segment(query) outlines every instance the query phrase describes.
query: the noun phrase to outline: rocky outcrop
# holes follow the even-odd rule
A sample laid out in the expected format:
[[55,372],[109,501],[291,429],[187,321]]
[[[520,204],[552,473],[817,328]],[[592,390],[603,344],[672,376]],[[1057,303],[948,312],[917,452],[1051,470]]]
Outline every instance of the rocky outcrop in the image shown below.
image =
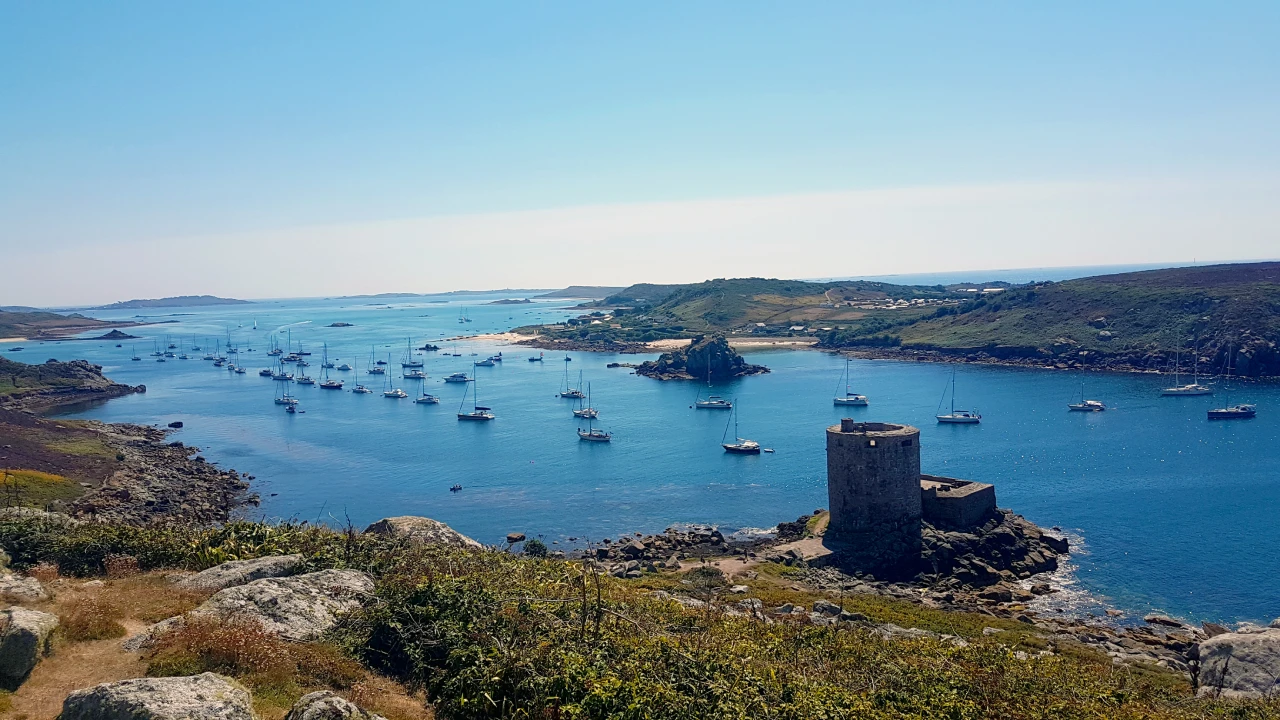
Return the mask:
[[280,577],[292,574],[302,565],[303,559],[301,555],[273,556],[244,560],[226,562],[193,575],[182,578],[176,584],[179,588],[191,590],[216,591],[249,583],[260,579]]
[[1039,527],[1010,511],[1001,508],[984,524],[967,532],[947,531],[922,523],[922,545],[920,581],[954,588],[988,586],[999,582],[1024,579],[1036,574],[1058,569],[1058,555],[1068,552],[1066,539],[1046,534]]
[[429,518],[416,516],[400,516],[382,519],[368,526],[364,533],[379,535],[427,545],[443,545],[457,547],[479,549],[483,547],[480,543],[454,530],[444,523]]
[[1232,632],[1219,634],[1200,643],[1199,650],[1200,673],[1198,694],[1231,698],[1261,697],[1280,694],[1280,629],[1264,628],[1250,628],[1250,632]]
[[381,716],[367,711],[330,691],[320,691],[305,695],[296,702],[286,716],[284,720],[386,720]]
[[234,470],[225,470],[205,461],[198,453],[199,448],[168,441],[166,431],[158,428],[134,425],[92,423],[87,426],[96,431],[100,440],[118,454],[117,470],[99,486],[91,488],[71,505],[71,513],[77,517],[106,522],[142,525],[158,521],[191,523],[205,525],[226,522],[236,508],[257,503],[257,498],[249,492],[249,482]]
[[142,678],[104,684],[71,693],[64,701],[60,720],[255,720],[251,696],[248,690],[235,681],[217,674],[207,673],[188,677]]
[[47,592],[36,578],[17,575],[8,571],[1,571],[0,576],[0,597],[6,598],[17,601],[36,602],[46,600],[50,597]]
[[267,629],[288,640],[301,642],[315,640],[335,625],[342,614],[358,609],[375,588],[371,576],[359,571],[330,569],[286,578],[268,578],[221,590],[192,612],[197,615],[234,616],[256,619]]
[[57,616],[42,612],[18,607],[12,607],[0,612],[0,684],[12,687],[22,682],[41,659],[49,653],[52,634],[59,624]]
[[644,362],[636,369],[635,374],[662,380],[680,379],[711,380],[723,381],[736,377],[769,372],[768,368],[748,363],[734,350],[723,336],[698,336],[686,347],[661,355],[658,360]]
[[[105,400],[138,392],[145,392],[145,386],[140,385],[135,387],[115,383],[103,376],[102,367],[83,360],[64,362],[51,359],[45,363],[35,366],[22,365],[20,372],[34,381],[32,390],[9,394],[0,401],[0,409],[39,411],[62,405]],[[15,364],[5,359],[0,359],[0,372],[15,374],[6,370],[4,364]]]
[[304,642],[315,640],[335,626],[342,615],[357,609],[374,592],[374,580],[361,571],[330,569],[289,577],[266,578],[221,590],[186,615],[169,618],[154,624],[123,642],[122,648],[132,653],[150,647],[165,632],[182,626],[189,618],[202,617],[247,619],[258,622],[266,629],[289,641]]
[[27,521],[31,520],[65,527],[79,524],[79,521],[63,513],[51,512],[29,507],[9,507],[0,509],[0,522],[13,521]]

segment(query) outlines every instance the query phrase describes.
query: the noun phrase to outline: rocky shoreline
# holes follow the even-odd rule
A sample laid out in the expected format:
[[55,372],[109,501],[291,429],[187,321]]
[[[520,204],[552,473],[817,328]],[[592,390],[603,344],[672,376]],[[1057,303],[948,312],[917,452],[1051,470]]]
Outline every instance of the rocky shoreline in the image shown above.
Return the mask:
[[[1120,623],[1123,613],[1112,610],[1103,617],[1068,617],[1045,602],[1061,590],[1055,572],[1069,552],[1069,541],[1003,509],[973,533],[952,532],[924,524],[922,569],[911,579],[893,581],[862,573],[848,574],[832,564],[828,555],[813,557],[825,511],[820,511],[777,525],[775,537],[737,540],[710,526],[695,526],[647,535],[637,533],[614,540],[607,538],[584,549],[554,555],[580,559],[600,572],[624,579],[640,579],[652,573],[712,566],[726,578],[728,608],[768,621],[801,615],[817,624],[851,623],[865,626],[865,618],[843,611],[838,604],[819,600],[809,609],[796,605],[768,608],[756,604],[739,608],[731,603],[733,594],[749,592],[769,566],[787,568],[782,571],[792,590],[806,590],[842,597],[861,595],[879,596],[944,611],[977,614],[1023,623],[1051,632],[1051,638],[1091,646],[1107,654],[1115,664],[1149,663],[1183,673],[1194,680],[1199,670],[1198,643],[1230,630],[1210,622],[1198,627],[1159,614],[1146,615],[1141,625]],[[937,634],[891,626],[875,629],[891,634]],[[668,594],[684,605],[704,602],[677,592]]]
[[176,522],[209,525],[227,522],[238,509],[259,504],[257,496],[249,491],[251,475],[243,477],[233,469],[224,470],[207,461],[195,446],[188,446],[179,441],[167,441],[168,430],[153,427],[127,424],[108,424],[91,421],[82,426],[97,432],[105,445],[117,452],[118,469],[100,485],[89,489],[70,505],[70,515],[81,519],[139,525]]

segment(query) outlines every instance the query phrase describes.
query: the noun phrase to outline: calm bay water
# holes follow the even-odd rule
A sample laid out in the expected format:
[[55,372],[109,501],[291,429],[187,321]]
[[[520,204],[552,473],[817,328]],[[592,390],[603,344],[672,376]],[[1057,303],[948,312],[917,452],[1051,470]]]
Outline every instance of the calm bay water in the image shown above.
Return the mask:
[[[415,345],[457,334],[490,332],[576,314],[561,304],[483,305],[501,294],[446,301],[303,300],[173,311],[168,324],[132,329],[142,362],[130,362],[134,342],[23,343],[27,350],[6,357],[27,360],[88,358],[118,382],[146,384],[149,392],[74,411],[77,417],[144,423],[185,422],[177,437],[202,448],[208,459],[255,476],[264,516],[362,524],[402,513],[435,517],[486,543],[514,530],[554,540],[614,537],[628,531],[658,531],[677,522],[714,523],[726,528],[767,527],[826,505],[824,428],[844,416],[920,426],[924,471],[996,483],[999,502],[1043,526],[1059,526],[1085,539],[1083,551],[1073,557],[1080,586],[1114,606],[1134,612],[1157,609],[1194,619],[1266,621],[1280,613],[1280,450],[1280,384],[1237,384],[1231,399],[1258,402],[1261,416],[1251,421],[1208,423],[1204,411],[1218,398],[1159,398],[1167,376],[1090,374],[1083,377],[1089,397],[1103,399],[1113,410],[1100,414],[1067,413],[1065,404],[1079,397],[1081,374],[992,367],[960,367],[958,378],[960,404],[982,410],[983,425],[940,427],[932,420],[952,369],[942,365],[871,361],[853,363],[854,389],[871,397],[870,408],[832,407],[844,362],[813,351],[759,351],[750,356],[773,372],[716,387],[715,393],[738,398],[741,433],[777,453],[728,457],[719,446],[729,414],[690,409],[703,384],[651,381],[605,364],[646,358],[572,352],[572,363],[549,351],[543,364],[525,361],[536,349],[457,342],[462,358],[427,352],[428,389],[443,399],[435,406],[382,398],[380,378],[365,374],[372,345],[382,360],[390,353],[396,384],[415,397],[419,382],[399,380],[399,361],[411,334]],[[313,354],[309,373],[318,377],[322,343],[339,362],[359,361],[360,380],[376,392],[364,395],[292,386],[306,413],[289,416],[271,402],[276,383],[258,376],[272,332],[283,342],[288,331]],[[251,373],[237,376],[198,359],[153,362],[152,340],[190,346],[193,337],[224,342],[228,331],[238,346],[256,350],[239,356]],[[575,386],[580,371],[615,441],[605,446],[578,442],[569,401],[557,398],[567,368]],[[441,383],[445,374],[473,370],[470,363],[500,349],[508,360],[494,368],[477,368],[479,398],[499,416],[490,424],[459,423],[454,416],[466,386]],[[457,323],[463,305],[473,323]],[[123,320],[136,311],[99,315]],[[352,387],[354,373],[335,373]],[[355,327],[325,328],[338,320]]]

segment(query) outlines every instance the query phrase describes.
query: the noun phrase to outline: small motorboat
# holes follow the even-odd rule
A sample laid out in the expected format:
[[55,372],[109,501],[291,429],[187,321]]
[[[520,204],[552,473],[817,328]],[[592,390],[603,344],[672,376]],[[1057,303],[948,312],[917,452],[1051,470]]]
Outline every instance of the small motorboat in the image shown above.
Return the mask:
[[268,368],[264,368],[259,371],[259,375],[265,377],[273,377],[273,371]]
[[297,404],[291,404],[287,405],[285,411],[292,414],[297,412]]
[[460,492],[464,487],[460,484],[454,484],[449,488],[450,492]]
[[471,378],[465,373],[454,373],[443,378],[445,383],[463,383],[470,382]]
[[529,357],[527,362],[542,362],[544,359],[542,353],[535,357]]
[[488,358],[480,361],[475,361],[473,364],[478,367],[494,367],[495,363],[492,358]]
[[1256,404],[1239,404],[1226,407],[1208,410],[1208,419],[1213,420],[1238,419],[1248,419],[1256,417]]
[[328,390],[339,390],[343,388],[344,380],[329,379],[320,383],[320,388]]
[[335,369],[341,371],[352,371],[352,366],[346,363],[337,366]]

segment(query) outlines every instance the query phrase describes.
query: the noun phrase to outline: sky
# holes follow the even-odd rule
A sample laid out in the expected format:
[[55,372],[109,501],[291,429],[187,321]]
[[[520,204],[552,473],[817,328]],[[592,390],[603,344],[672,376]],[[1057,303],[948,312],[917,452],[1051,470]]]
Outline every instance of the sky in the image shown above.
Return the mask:
[[203,293],[247,298],[686,281],[735,276],[821,277],[1048,266],[1241,260],[1280,257],[1280,2],[1085,2],[1077,3],[649,2],[292,3],[0,2],[0,268],[0,305],[63,305]]

